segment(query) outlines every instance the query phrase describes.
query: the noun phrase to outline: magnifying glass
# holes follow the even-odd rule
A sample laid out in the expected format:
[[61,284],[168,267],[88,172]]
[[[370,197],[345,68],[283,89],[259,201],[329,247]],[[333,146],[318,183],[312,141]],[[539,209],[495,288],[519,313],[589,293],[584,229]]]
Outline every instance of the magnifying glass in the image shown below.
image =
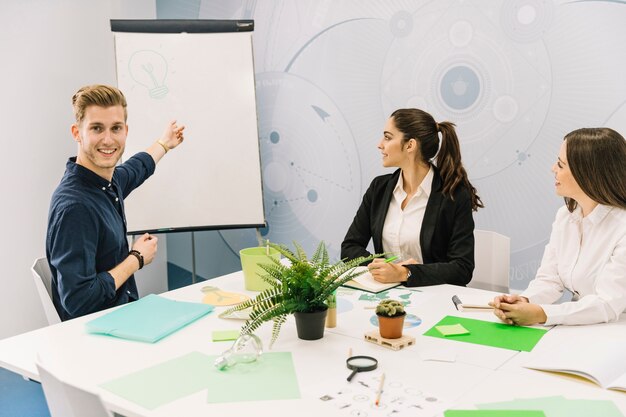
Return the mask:
[[353,356],[348,358],[346,362],[348,370],[349,369],[353,371],[346,380],[350,382],[357,372],[363,372],[375,370],[377,368],[378,362],[375,358],[368,356]]

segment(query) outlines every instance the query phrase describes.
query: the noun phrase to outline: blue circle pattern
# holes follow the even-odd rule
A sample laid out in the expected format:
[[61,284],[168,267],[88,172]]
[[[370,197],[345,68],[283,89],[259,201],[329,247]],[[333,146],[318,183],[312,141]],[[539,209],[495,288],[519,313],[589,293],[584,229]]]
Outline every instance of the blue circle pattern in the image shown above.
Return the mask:
[[453,109],[458,110],[463,110],[467,109],[473,105],[479,97],[481,87],[479,78],[474,70],[465,65],[461,65],[450,68],[444,75],[441,81],[440,88],[441,96],[446,104]]

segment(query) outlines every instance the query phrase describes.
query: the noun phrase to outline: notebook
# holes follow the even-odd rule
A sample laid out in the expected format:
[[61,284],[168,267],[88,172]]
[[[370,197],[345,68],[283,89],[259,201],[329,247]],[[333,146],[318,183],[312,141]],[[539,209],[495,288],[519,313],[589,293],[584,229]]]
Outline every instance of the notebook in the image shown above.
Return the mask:
[[401,282],[389,283],[382,283],[375,280],[371,274],[366,266],[359,266],[354,269],[354,272],[366,271],[364,273],[345,283],[343,286],[357,289],[368,292],[374,293],[378,293],[401,285]]

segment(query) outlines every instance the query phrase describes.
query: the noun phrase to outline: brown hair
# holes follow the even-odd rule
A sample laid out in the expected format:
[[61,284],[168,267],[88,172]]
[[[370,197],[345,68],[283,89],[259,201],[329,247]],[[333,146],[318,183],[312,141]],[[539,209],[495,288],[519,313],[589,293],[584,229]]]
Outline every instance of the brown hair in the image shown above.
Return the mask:
[[[567,141],[566,152],[566,158],[573,176],[575,180],[585,194],[594,201],[600,204],[626,209],[626,140],[617,132],[609,128],[582,128],[568,133],[563,139]],[[578,203],[574,199],[564,198],[570,213],[577,207]]]
[[[470,194],[472,207],[474,211],[484,206],[476,190],[469,181],[468,176],[461,162],[460,144],[453,123],[446,121],[437,124],[431,115],[419,109],[398,109],[391,114],[397,129],[404,134],[403,143],[407,142],[411,139],[415,139],[419,144],[423,163],[429,163],[436,155],[436,163],[443,181],[443,194],[452,198],[454,192],[459,185],[464,185]],[[439,146],[439,136],[437,132],[441,132],[441,146]]]
[[124,112],[124,119],[126,122],[127,116],[127,102],[122,92],[118,89],[114,87],[103,85],[89,85],[81,88],[72,96],[72,104],[76,121],[77,124],[81,124],[84,119],[86,108],[93,105],[106,108],[113,106],[122,105]]

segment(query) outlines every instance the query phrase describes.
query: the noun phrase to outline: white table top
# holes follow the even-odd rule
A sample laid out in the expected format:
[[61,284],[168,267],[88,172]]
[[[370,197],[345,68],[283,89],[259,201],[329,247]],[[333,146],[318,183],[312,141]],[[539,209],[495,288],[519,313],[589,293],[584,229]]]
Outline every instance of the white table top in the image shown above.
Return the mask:
[[[451,300],[452,295],[492,298],[495,293],[456,286],[443,285],[422,288],[406,311],[417,316],[423,321],[418,327],[405,329],[405,333],[417,338],[415,345],[395,351],[365,341],[362,334],[374,328],[369,321],[373,311],[362,307],[372,302],[355,303],[350,311],[338,313],[336,329],[326,329],[324,338],[316,341],[304,341],[297,338],[293,316],[289,317],[271,351],[292,353],[302,399],[296,400],[207,404],[206,390],[148,411],[99,387],[103,383],[193,351],[209,354],[219,354],[230,346],[232,342],[211,342],[211,331],[239,329],[243,321],[220,319],[217,315],[228,307],[216,307],[214,312],[154,344],[149,344],[87,334],[83,324],[105,312],[97,313],[6,339],[0,341],[0,366],[38,381],[35,363],[38,355],[62,380],[99,394],[109,409],[127,416],[202,416],[224,412],[239,416],[246,412],[264,415],[275,414],[278,406],[282,415],[336,415],[335,411],[318,399],[329,385],[341,385],[348,373],[344,363],[350,349],[354,355],[362,354],[376,357],[387,378],[407,381],[450,404],[469,406],[479,402],[504,401],[523,396],[547,396],[549,392],[564,395],[575,392],[576,396],[591,399],[612,399],[626,416],[626,395],[601,389],[594,384],[522,368],[519,352],[465,343],[458,343],[421,335],[447,314],[496,321],[492,313],[463,313],[456,311]],[[165,293],[164,297],[184,301],[201,302],[203,295],[201,288],[207,285],[241,293],[255,294],[243,290],[243,276],[240,271],[219,278]],[[443,350],[456,355],[456,362],[422,360],[427,353]],[[267,349],[272,325],[266,322],[257,332]],[[397,289],[404,294],[409,290]]]

